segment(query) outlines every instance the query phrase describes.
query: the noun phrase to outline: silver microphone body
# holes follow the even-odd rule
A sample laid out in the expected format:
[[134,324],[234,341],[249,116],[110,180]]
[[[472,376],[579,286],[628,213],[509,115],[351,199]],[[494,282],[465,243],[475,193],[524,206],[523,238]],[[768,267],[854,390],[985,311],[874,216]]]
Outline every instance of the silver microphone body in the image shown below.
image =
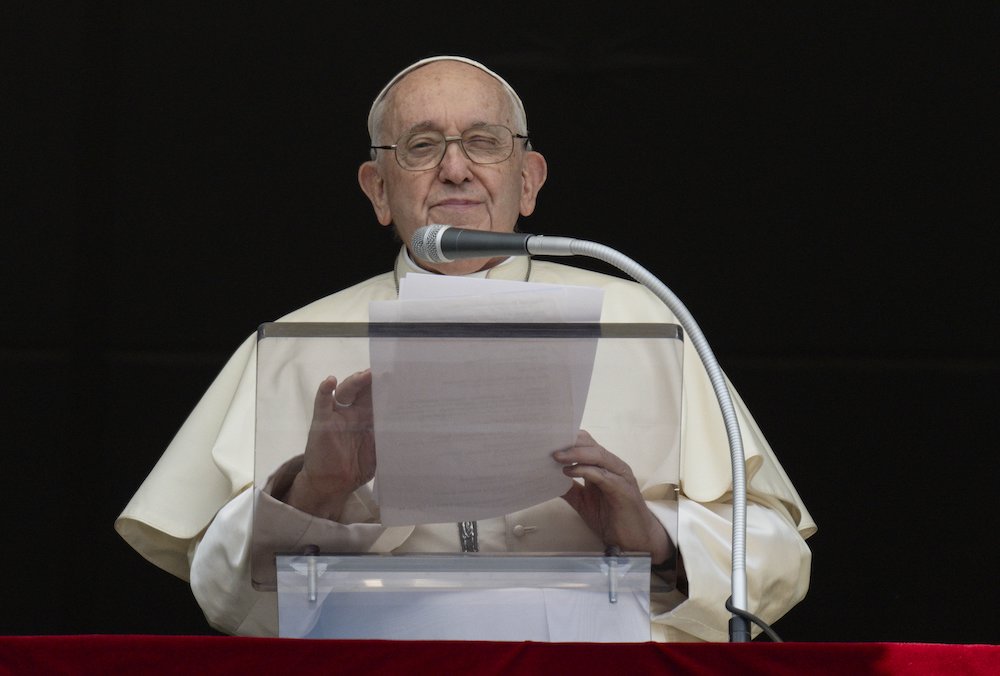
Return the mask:
[[439,224],[431,224],[417,229],[411,240],[411,251],[416,258],[433,263],[445,263],[460,259],[520,256],[537,254],[559,256],[576,255],[571,246],[578,240],[566,237],[550,237],[521,233],[499,233],[474,230]]

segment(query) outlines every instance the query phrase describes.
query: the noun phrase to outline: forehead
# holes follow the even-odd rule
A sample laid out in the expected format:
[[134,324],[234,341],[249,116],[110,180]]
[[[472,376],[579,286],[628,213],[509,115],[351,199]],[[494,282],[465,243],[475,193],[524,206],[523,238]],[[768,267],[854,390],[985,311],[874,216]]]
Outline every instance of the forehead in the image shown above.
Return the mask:
[[477,123],[498,123],[511,126],[513,117],[512,102],[500,82],[480,69],[457,62],[436,62],[420,68],[408,74],[389,91],[386,102],[385,121],[390,130],[398,134],[417,126],[430,126],[444,129],[453,126],[460,130]]

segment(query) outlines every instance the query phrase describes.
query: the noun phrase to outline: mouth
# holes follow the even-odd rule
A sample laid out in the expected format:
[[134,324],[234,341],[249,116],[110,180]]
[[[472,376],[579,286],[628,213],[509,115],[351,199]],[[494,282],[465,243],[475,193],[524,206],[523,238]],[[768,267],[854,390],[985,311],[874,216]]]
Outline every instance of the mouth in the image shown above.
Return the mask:
[[431,208],[460,209],[470,208],[478,206],[482,203],[478,200],[460,199],[447,199],[433,204]]

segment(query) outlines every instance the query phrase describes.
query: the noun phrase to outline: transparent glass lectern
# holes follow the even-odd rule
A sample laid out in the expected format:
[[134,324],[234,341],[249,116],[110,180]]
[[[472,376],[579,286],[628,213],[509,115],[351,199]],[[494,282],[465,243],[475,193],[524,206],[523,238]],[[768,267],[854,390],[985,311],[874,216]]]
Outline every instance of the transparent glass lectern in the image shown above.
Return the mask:
[[[648,554],[604,552],[602,544],[560,497],[571,485],[551,453],[572,444],[580,428],[629,465],[646,500],[676,543],[683,336],[673,324],[333,323],[273,323],[260,326],[257,347],[257,401],[251,574],[256,589],[277,591],[279,636],[342,638],[648,642],[651,595],[672,591],[677,575],[672,563],[651,570]],[[338,434],[373,436],[379,463],[374,482],[358,490],[338,523],[312,518],[282,501],[301,466],[315,407],[332,405],[317,396],[317,387],[329,374],[341,379],[370,367],[372,374],[371,397],[349,416],[337,412]],[[460,523],[478,526],[478,550],[464,551],[459,539]],[[442,550],[414,548],[421,542],[446,542]]]

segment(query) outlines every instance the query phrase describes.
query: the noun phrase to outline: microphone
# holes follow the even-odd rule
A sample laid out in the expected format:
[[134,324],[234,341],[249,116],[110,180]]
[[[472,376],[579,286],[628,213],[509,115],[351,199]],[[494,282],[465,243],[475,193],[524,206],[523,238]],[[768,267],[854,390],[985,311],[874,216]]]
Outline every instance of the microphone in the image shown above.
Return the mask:
[[439,224],[432,224],[417,228],[411,240],[411,252],[419,259],[434,263],[447,263],[458,259],[477,258],[487,258],[532,255],[570,256],[579,254],[572,247],[581,241],[567,237],[551,237],[521,233],[501,233],[480,231]]
[[468,230],[440,224],[431,224],[417,229],[412,237],[411,250],[416,257],[434,263],[443,263],[462,258],[483,258],[540,254],[557,256],[578,255],[594,258],[616,267],[647,288],[673,312],[701,359],[716,396],[725,426],[730,449],[733,489],[732,504],[731,598],[726,607],[733,613],[729,626],[730,642],[750,641],[750,619],[770,631],[770,627],[749,613],[746,565],[746,466],[743,442],[735,407],[723,372],[703,333],[691,313],[671,290],[651,273],[632,259],[605,245],[585,240],[563,237],[548,237],[519,233],[497,233]]

